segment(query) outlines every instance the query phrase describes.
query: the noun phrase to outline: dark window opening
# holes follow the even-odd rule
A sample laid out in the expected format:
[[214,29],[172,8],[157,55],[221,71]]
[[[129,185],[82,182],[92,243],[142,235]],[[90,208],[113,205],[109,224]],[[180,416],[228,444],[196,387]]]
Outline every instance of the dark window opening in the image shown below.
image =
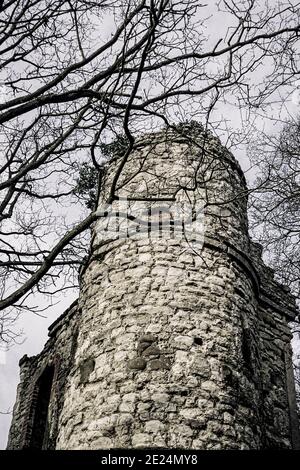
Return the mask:
[[30,443],[30,449],[47,449],[48,433],[49,431],[48,414],[50,399],[54,373],[54,367],[49,365],[44,371],[38,381],[36,385],[37,389],[37,393],[36,402],[34,405],[34,416],[33,425]]
[[194,337],[194,343],[197,345],[201,346],[203,343],[203,342],[202,338],[198,337]]
[[244,360],[244,364],[248,370],[252,373],[253,373],[253,368],[252,347],[252,341],[251,334],[249,329],[244,328],[242,331],[242,345],[241,345],[243,360]]

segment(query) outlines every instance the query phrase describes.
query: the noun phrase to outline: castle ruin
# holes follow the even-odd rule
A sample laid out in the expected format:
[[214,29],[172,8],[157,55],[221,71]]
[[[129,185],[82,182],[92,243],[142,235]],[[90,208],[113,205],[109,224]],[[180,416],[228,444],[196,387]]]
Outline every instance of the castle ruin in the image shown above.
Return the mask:
[[118,199],[107,208],[105,202],[121,157],[117,155],[107,166],[98,205],[99,221],[94,225],[90,257],[81,275],[79,299],[49,327],[49,339],[41,353],[33,357],[24,356],[20,362],[20,378],[8,445],[9,449],[94,449],[127,448],[244,449],[299,449],[299,432],[291,354],[289,322],[298,314],[294,298],[286,288],[275,281],[272,270],[262,263],[260,246],[250,241],[247,225],[247,188],[242,170],[230,152],[200,126],[187,129],[177,129],[147,135],[137,141],[116,185]]

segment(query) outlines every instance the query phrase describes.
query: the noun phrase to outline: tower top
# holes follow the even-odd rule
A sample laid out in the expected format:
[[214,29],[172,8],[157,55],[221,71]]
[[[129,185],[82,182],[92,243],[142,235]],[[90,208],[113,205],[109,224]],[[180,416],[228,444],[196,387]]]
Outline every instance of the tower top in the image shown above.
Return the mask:
[[[99,201],[98,210],[121,214],[131,220],[138,216],[136,210],[144,215],[167,211],[176,222],[175,213],[181,205],[183,211],[190,212],[194,218],[202,216],[201,236],[211,236],[219,239],[232,240],[239,245],[241,250],[249,251],[249,243],[247,213],[247,188],[245,178],[240,166],[230,151],[215,137],[199,123],[194,122],[170,127],[154,133],[149,133],[137,138],[127,158],[125,147],[115,145],[116,150],[115,155],[107,163]],[[106,223],[102,218],[96,226],[96,232],[102,231],[98,237],[99,244],[105,233],[100,229]],[[108,209],[105,203],[110,199],[112,186],[114,189],[114,201]]]

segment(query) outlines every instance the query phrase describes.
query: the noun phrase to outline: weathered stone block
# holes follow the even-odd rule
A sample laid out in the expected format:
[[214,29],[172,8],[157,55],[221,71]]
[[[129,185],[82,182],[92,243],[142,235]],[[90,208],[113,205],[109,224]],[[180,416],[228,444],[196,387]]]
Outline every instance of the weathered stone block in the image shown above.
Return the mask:
[[128,366],[130,369],[143,370],[144,370],[147,364],[144,358],[138,357],[139,358],[132,359],[132,360],[128,362]]

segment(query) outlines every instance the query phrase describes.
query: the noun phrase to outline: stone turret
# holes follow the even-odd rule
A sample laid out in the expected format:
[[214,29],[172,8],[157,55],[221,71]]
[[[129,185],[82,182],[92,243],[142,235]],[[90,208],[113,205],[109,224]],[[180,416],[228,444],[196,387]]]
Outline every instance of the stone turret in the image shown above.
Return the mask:
[[[231,153],[200,126],[183,127],[145,136],[136,142],[116,184],[116,199],[108,206],[106,202],[118,167],[125,155],[117,155],[107,165],[98,207],[99,221],[94,225],[91,257],[82,276],[79,300],[70,320],[70,312],[51,329],[51,343],[41,355],[44,361],[26,358],[26,373],[19,387],[19,396],[25,402],[33,399],[28,376],[39,377],[37,369],[54,366],[49,394],[47,426],[35,424],[42,411],[33,409],[32,416],[17,404],[15,409],[9,448],[29,447],[37,439],[17,440],[18,431],[27,427],[27,434],[44,433],[41,446],[62,449],[90,449],[152,447],[207,449],[230,449],[297,448],[299,440],[290,346],[291,335],[288,323],[297,313],[294,299],[287,289],[275,282],[273,274],[261,261],[260,247],[250,242],[247,225],[247,189],[243,173]],[[65,339],[72,326],[72,339],[77,338],[76,346],[69,347],[68,367],[63,367],[65,359],[59,340],[63,330]],[[65,371],[60,390],[55,377],[59,377],[60,370]],[[59,407],[53,405],[59,392],[63,398]]]

